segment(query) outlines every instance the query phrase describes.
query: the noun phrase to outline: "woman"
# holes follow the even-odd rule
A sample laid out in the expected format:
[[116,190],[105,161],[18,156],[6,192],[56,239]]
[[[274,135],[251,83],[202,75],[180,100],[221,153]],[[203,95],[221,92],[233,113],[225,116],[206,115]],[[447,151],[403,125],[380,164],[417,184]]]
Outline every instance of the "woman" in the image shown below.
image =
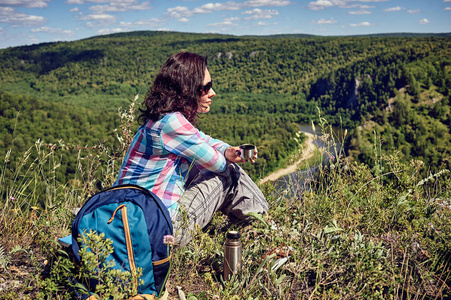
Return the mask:
[[208,112],[215,93],[212,87],[212,82],[205,57],[193,53],[181,52],[170,57],[162,67],[144,101],[145,108],[138,119],[141,125],[129,148],[114,185],[125,184],[135,184],[146,188],[159,196],[170,213],[177,242],[182,246],[191,240],[191,232],[197,224],[202,228],[208,224],[216,211],[220,210],[224,213],[239,220],[248,221],[247,213],[254,212],[263,214],[267,211],[268,205],[265,198],[259,189],[244,171],[236,164],[244,161],[240,156],[239,147],[233,147],[222,141],[212,138],[196,129],[194,125],[199,114]]

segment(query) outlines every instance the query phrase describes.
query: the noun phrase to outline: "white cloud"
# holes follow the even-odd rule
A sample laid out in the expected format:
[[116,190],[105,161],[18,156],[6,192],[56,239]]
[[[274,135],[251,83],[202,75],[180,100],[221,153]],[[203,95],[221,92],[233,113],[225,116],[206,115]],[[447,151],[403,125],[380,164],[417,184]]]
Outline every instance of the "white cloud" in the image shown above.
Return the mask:
[[357,4],[352,4],[354,5],[349,5],[345,8],[354,8],[367,9],[371,9],[376,7],[374,6],[365,5]]
[[69,10],[71,12],[77,12],[80,10],[78,9],[80,8],[76,7]]
[[101,29],[97,31],[98,34],[105,35],[115,33],[124,32],[125,30],[121,28],[114,28],[112,29]]
[[227,2],[223,3],[208,3],[199,7],[194,9],[191,13],[197,14],[210,13],[216,11],[225,11],[238,10],[242,8],[242,5],[238,3],[232,2]]
[[0,17],[3,16],[9,15],[17,12],[16,11],[14,8],[8,7],[0,7]]
[[442,2],[451,2],[451,0],[445,0]]
[[160,27],[165,24],[165,20],[156,18],[150,18],[152,19],[147,19],[141,20],[134,22],[121,22],[119,23],[120,27],[127,28],[127,29],[140,28],[156,28]]
[[269,19],[273,17],[271,16],[277,15],[280,13],[276,10],[262,10],[258,8],[248,11],[246,11],[242,14],[247,14],[252,16],[245,18],[248,20],[265,19]]
[[372,14],[372,12],[367,10],[361,10],[357,11],[349,11],[348,14],[353,15],[357,15]]
[[249,0],[245,2],[243,6],[247,7],[251,7],[270,6],[285,6],[293,4],[292,2],[285,0]]
[[87,26],[92,27],[106,26],[110,24],[115,23],[117,19],[117,17],[108,14],[102,13],[91,13],[93,14],[83,15],[79,16],[79,19],[86,21],[88,21],[86,24]]
[[359,27],[370,26],[372,25],[368,22],[360,22],[362,23],[354,24],[350,24],[351,27]]
[[[116,28],[103,28],[98,30],[97,33],[104,35],[113,33],[124,32],[140,29],[147,29],[152,28],[155,30],[167,31],[170,29],[164,29],[158,28],[165,24],[165,20],[156,18],[152,18],[150,19],[146,19],[140,20],[133,22],[119,22]],[[87,25],[92,27],[99,24],[88,22]]]
[[427,19],[425,18],[417,22],[420,24],[427,24],[431,22]]
[[[293,5],[294,3],[290,1],[286,0],[249,0],[241,3],[230,1],[222,3],[208,3],[190,10],[188,7],[183,6],[179,6],[167,9],[166,15],[167,15],[173,18],[187,18],[191,17],[196,14],[204,14],[221,11],[233,11],[247,8],[251,7],[274,6],[282,6]],[[217,24],[222,24],[220,23],[214,23]]]
[[0,7],[0,23],[7,23],[13,27],[34,27],[43,25],[46,21],[45,17],[40,16],[30,15],[18,12],[14,8],[8,7]]
[[67,35],[73,35],[74,33],[73,31],[69,30],[65,30],[58,28],[54,28],[43,26],[43,27],[31,29],[31,32],[41,32],[54,34]]
[[451,7],[447,7],[442,10],[451,10]]
[[29,36],[28,40],[28,44],[35,44],[39,43],[39,39],[37,39],[37,38],[33,36]]
[[176,6],[178,7],[170,8],[168,9],[166,13],[168,15],[171,17],[175,18],[192,17],[193,15],[192,11],[190,11],[188,7],[180,6]]
[[364,3],[373,2],[381,2],[390,1],[388,0],[318,0],[308,3],[307,7],[312,10],[321,10],[332,7],[347,8],[359,8],[363,9],[374,8],[374,6],[370,6],[359,4],[351,3],[356,1],[361,2],[366,2]]
[[35,8],[39,8],[48,7],[47,2],[51,1],[49,0],[0,0],[0,6],[15,7],[20,7]]
[[318,0],[315,2],[311,2],[308,4],[308,8],[312,10],[322,10],[329,7],[337,6],[336,2],[335,4],[334,2],[336,1],[322,0]]
[[135,0],[66,0],[65,4],[77,4],[96,3],[109,3],[113,5],[117,3],[124,3],[128,5],[132,5],[137,3],[139,1]]
[[241,8],[240,4],[233,2],[228,2],[224,3],[209,3],[193,9],[191,11],[188,7],[182,6],[178,6],[173,8],[169,8],[166,13],[170,17],[179,19],[182,18],[187,18],[191,17],[196,14],[202,14],[211,13],[215,11],[235,10],[239,10]]
[[67,0],[66,3],[67,4],[77,4],[75,5],[83,4],[86,2],[82,0]]
[[257,23],[257,26],[267,26],[271,24],[264,22],[263,22],[261,21]]
[[234,27],[239,25],[234,21],[239,21],[240,19],[241,18],[233,17],[231,18],[226,18],[223,22],[213,23],[208,25],[211,26],[218,27],[222,27],[226,26],[228,27],[232,26]]
[[422,11],[419,9],[411,9],[406,11],[411,14],[417,13],[420,13]]
[[98,13],[95,13],[86,15],[80,17],[80,19],[85,20],[102,21],[109,20],[111,21],[116,19],[116,17],[108,14]]
[[90,7],[90,10],[100,12],[121,12],[133,10],[147,10],[151,8],[150,6],[150,2],[147,1],[140,4],[139,5],[137,1],[134,0],[130,1],[117,1],[119,2],[111,1],[109,4],[105,5],[97,5]]
[[334,24],[338,22],[333,18],[332,18],[328,20],[324,19],[320,19],[316,21],[313,21],[310,23],[315,24]]
[[386,9],[382,10],[385,12],[389,12],[400,11],[403,9],[401,7],[397,6],[398,7],[393,7]]
[[185,22],[183,23],[189,22],[191,21],[187,18],[181,18],[177,20],[180,22]]

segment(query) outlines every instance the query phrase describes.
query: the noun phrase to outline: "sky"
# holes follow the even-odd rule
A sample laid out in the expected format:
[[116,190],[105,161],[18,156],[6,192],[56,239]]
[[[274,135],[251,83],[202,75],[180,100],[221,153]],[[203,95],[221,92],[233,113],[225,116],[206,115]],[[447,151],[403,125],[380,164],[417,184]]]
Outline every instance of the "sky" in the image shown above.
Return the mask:
[[451,0],[225,0],[152,0],[148,1],[132,0],[0,0],[0,49],[11,47],[36,44],[45,42],[72,41],[99,35],[140,30],[151,30],[205,33],[219,33],[237,35],[307,34],[326,36],[405,32],[424,33],[436,33],[451,32]]

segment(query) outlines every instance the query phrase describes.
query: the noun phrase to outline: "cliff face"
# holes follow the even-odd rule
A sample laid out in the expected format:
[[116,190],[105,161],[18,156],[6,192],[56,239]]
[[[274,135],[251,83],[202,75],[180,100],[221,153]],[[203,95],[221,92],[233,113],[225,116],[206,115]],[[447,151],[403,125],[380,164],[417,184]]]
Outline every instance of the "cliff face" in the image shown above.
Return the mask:
[[309,100],[314,98],[321,101],[323,105],[325,101],[326,102],[336,102],[338,107],[345,109],[353,109],[359,106],[359,88],[362,80],[358,78],[353,77],[336,82],[332,76],[327,77],[329,78],[322,78],[315,82],[311,87],[309,95]]
[[358,90],[361,80],[360,80],[356,78],[354,80],[354,87],[350,89],[349,94],[349,96],[346,102],[346,108],[353,109],[351,108],[357,107],[359,100],[358,102],[359,96],[358,98],[359,92]]
[[322,78],[320,78],[316,83],[312,85],[310,92],[310,96],[313,97],[318,98],[321,96],[326,94],[329,90],[334,89],[335,85],[335,83],[328,79]]

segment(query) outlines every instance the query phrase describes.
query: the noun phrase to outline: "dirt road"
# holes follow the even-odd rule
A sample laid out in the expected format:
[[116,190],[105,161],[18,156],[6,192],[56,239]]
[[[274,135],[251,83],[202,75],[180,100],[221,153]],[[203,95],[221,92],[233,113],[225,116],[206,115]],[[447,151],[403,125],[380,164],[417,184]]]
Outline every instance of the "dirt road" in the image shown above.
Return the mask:
[[307,137],[307,139],[304,144],[305,148],[298,161],[284,169],[280,169],[268,175],[259,181],[260,185],[269,181],[274,181],[284,176],[294,172],[297,170],[297,166],[303,161],[310,158],[314,155],[314,151],[316,147],[313,143],[315,137],[314,135],[309,133],[303,132]]

